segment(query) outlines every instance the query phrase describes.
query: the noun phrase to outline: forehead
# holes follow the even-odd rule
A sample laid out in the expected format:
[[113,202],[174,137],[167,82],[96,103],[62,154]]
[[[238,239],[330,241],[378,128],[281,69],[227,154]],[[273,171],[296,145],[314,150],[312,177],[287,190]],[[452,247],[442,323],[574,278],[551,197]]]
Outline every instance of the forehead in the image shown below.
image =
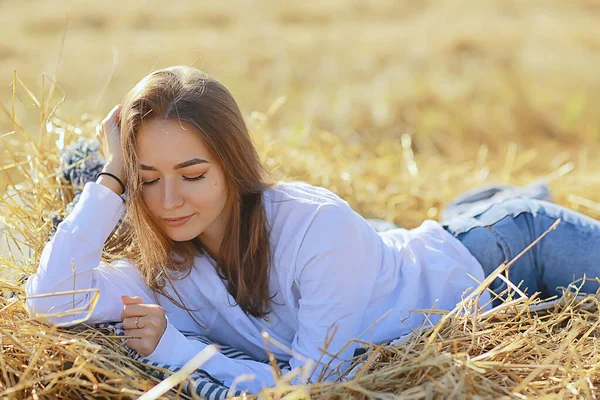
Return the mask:
[[184,161],[192,157],[201,157],[205,159],[210,159],[210,152],[195,128],[186,122],[172,119],[154,119],[143,124],[139,130],[137,138],[137,152],[141,163],[148,164],[152,162],[157,163],[161,161],[177,163]]

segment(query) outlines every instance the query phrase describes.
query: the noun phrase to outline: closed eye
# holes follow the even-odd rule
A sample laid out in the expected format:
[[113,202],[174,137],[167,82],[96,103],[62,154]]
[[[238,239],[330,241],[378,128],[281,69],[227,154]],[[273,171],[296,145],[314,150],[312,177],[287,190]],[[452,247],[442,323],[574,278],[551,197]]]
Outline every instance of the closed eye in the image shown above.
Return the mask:
[[[185,181],[191,182],[198,181],[202,179],[204,179],[206,173],[205,173],[195,177],[190,177],[182,176],[182,179]],[[144,185],[151,185],[159,181],[158,177],[157,179],[150,181],[145,181],[141,183]]]
[[142,185],[150,185],[158,181],[158,179],[156,179],[152,181],[144,181],[143,180]]
[[182,176],[183,179],[187,181],[197,181],[203,179],[206,173],[205,173],[195,177],[190,177]]

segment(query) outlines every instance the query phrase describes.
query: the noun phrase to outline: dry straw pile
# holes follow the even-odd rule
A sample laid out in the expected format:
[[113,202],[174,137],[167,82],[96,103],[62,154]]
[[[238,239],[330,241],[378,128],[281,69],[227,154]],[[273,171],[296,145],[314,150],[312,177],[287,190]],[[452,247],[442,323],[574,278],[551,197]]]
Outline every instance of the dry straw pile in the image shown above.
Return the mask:
[[[577,287],[570,288],[564,298],[545,308],[533,305],[539,300],[527,297],[513,284],[511,300],[489,312],[474,309],[476,297],[489,285],[489,278],[465,297],[465,301],[433,327],[424,328],[400,343],[386,346],[368,345],[368,359],[348,382],[315,384],[308,388],[289,388],[284,383],[263,393],[269,398],[304,398],[310,389],[311,397],[323,399],[405,398],[414,399],[561,397],[566,398],[595,398],[600,380],[597,337],[599,322],[598,298],[577,296]],[[57,117],[49,104],[29,91],[29,95],[41,110],[39,135],[27,135],[10,109],[2,107],[14,122],[14,131],[0,136],[11,157],[4,159],[0,169],[16,171],[24,178],[19,184],[13,181],[0,203],[5,240],[11,243],[10,252],[0,256],[0,270],[14,274],[0,281],[4,297],[0,297],[0,396],[8,398],[135,398],[147,392],[159,382],[128,357],[118,338],[96,329],[56,329],[29,318],[25,309],[22,279],[35,271],[38,259],[52,225],[52,218],[60,214],[73,195],[73,188],[66,186],[57,172],[59,161],[57,141],[66,145],[79,136],[93,133],[94,121],[84,119],[69,124]],[[436,217],[439,207],[452,195],[476,183],[481,175],[497,177],[537,157],[528,152],[522,159],[513,147],[507,156],[508,164],[498,169],[497,176],[487,165],[485,148],[480,149],[477,161],[442,168],[438,161],[422,162],[414,152],[409,134],[396,141],[382,139],[377,142],[356,136],[338,136],[325,132],[310,137],[296,131],[273,131],[269,125],[270,119],[285,102],[282,98],[264,113],[253,113],[248,120],[265,163],[281,178],[294,177],[332,188],[363,213],[413,225],[427,216]],[[556,178],[571,170],[572,166],[566,162],[547,177]],[[16,135],[24,136],[19,147],[11,146],[6,140]],[[181,396],[177,380],[167,395],[174,398]],[[509,265],[499,266],[495,275],[501,276]],[[15,76],[14,85],[27,92]],[[282,143],[292,151],[281,151]]]

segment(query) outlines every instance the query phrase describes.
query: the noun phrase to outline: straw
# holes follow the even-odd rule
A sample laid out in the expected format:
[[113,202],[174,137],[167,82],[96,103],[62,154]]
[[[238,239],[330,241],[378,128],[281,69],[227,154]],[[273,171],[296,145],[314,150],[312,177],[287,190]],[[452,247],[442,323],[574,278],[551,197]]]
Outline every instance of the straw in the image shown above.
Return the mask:
[[[365,399],[433,399],[550,397],[555,398],[595,398],[598,394],[600,356],[598,351],[599,319],[599,296],[579,294],[580,285],[574,284],[565,289],[564,296],[548,304],[533,296],[529,297],[515,284],[507,281],[511,295],[503,304],[488,311],[478,309],[477,298],[495,278],[503,278],[502,272],[511,267],[512,262],[501,266],[481,283],[474,282],[473,289],[453,311],[419,310],[427,316],[444,314],[434,327],[426,323],[395,345],[368,343],[368,330],[356,340],[366,349],[365,360],[343,373],[344,378],[337,382],[320,382],[299,386],[289,385],[296,375],[306,376],[309,371],[298,370],[279,376],[277,386],[263,391],[266,398]],[[0,258],[0,291],[4,293],[0,300],[0,396],[11,398],[155,398],[159,396],[190,398],[180,391],[188,374],[209,356],[202,353],[181,371],[161,382],[149,372],[151,368],[130,358],[118,336],[111,331],[84,326],[66,329],[48,326],[38,318],[30,318],[25,307],[24,280],[36,270],[41,252],[51,232],[53,217],[64,217],[64,209],[74,194],[73,188],[62,182],[57,169],[60,164],[58,149],[53,139],[30,143],[23,137],[19,138],[24,147],[12,146],[8,139],[23,134],[23,127],[14,120],[14,132],[0,137],[10,157],[3,158],[0,173],[11,171],[9,189],[0,200],[4,238],[10,247]],[[517,184],[528,184],[532,174],[524,174],[521,168],[536,160],[542,165],[546,160],[543,152],[522,154],[513,145],[503,157],[480,150],[480,157],[447,165],[438,158],[415,148],[417,134],[383,135],[376,140],[351,133],[320,132],[302,136],[292,129],[274,129],[269,119],[286,104],[280,97],[267,114],[255,113],[248,122],[264,162],[279,179],[299,179],[327,187],[346,199],[361,215],[382,217],[406,227],[417,226],[423,219],[439,217],[439,209],[453,196],[481,182],[482,170],[488,180],[503,177]],[[597,204],[591,196],[583,193],[569,195],[568,188],[590,182],[591,172],[574,169],[572,163],[564,160],[553,169],[542,172],[557,182],[569,182],[556,197],[565,204],[568,200],[583,207],[582,211],[597,217]],[[93,138],[95,121],[63,121],[57,115],[41,118],[44,133],[68,145],[82,135]],[[96,293],[79,311],[91,311],[98,297]],[[56,109],[45,102],[50,96],[41,94],[39,103],[42,109]],[[267,335],[264,342],[285,348]],[[289,143],[288,150],[281,150],[284,142]],[[20,185],[18,176],[28,178]],[[12,119],[13,111],[3,108]],[[25,86],[15,75],[15,82]]]

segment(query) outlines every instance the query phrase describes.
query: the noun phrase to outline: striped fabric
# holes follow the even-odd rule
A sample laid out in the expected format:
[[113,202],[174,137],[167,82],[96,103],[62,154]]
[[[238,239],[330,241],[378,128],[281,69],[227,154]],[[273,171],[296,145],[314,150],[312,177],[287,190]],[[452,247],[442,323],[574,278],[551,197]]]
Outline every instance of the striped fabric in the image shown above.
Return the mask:
[[[205,399],[210,400],[222,400],[228,397],[229,388],[213,377],[206,371],[202,369],[198,369],[189,376],[193,382],[192,384],[188,379],[183,384],[183,392],[190,396],[195,393]],[[268,360],[257,360],[249,356],[240,350],[224,345],[212,342],[205,337],[195,333],[186,331],[180,331],[189,339],[197,340],[206,344],[218,344],[221,353],[230,358],[244,360],[253,360],[268,363]],[[129,349],[128,356],[150,366],[157,367],[170,371],[174,373],[180,370],[179,366],[157,363],[151,361],[140,355],[133,349]],[[108,322],[94,325],[97,328],[113,330],[115,335],[124,336],[124,328],[122,322]],[[161,380],[165,379],[172,374],[167,372],[150,367],[147,367],[147,372]],[[278,367],[285,373],[290,371],[289,363],[278,361]],[[230,395],[233,396],[240,396],[243,391],[237,390]],[[120,340],[124,343],[124,338]]]

